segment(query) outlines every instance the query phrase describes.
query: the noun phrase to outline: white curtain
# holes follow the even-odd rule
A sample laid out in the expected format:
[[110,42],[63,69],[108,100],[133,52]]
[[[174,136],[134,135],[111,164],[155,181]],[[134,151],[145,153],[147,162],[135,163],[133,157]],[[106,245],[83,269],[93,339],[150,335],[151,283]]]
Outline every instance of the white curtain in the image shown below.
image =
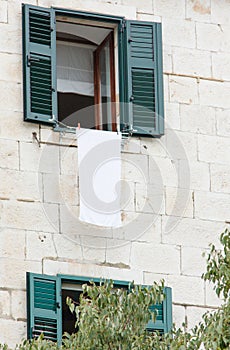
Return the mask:
[[94,94],[94,84],[93,61],[93,54],[94,48],[67,45],[57,43],[57,91],[62,92],[76,93],[84,95],[93,96]]

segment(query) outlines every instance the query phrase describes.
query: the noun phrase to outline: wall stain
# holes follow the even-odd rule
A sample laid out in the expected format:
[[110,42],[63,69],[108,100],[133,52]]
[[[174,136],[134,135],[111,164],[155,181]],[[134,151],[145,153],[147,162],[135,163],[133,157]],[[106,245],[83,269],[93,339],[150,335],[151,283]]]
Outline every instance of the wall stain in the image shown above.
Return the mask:
[[196,12],[202,14],[210,14],[211,12],[210,6],[207,7],[202,4],[201,3],[199,0],[191,0],[194,2],[193,9]]

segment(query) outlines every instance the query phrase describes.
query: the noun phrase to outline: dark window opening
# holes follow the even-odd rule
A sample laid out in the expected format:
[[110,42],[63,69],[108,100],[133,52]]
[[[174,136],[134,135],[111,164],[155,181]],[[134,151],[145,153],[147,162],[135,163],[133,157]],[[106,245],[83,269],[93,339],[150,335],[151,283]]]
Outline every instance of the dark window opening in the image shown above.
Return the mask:
[[115,104],[111,103],[115,101],[115,79],[114,56],[114,36],[113,29],[99,26],[65,22],[57,19],[57,33],[56,37],[57,41],[57,80],[58,102],[58,120],[66,125],[77,127],[79,122],[82,128],[90,128],[94,129],[116,131]]
[[66,303],[66,298],[68,297],[72,298],[75,302],[79,302],[80,294],[83,292],[80,290],[70,290],[62,289],[62,333],[66,332],[70,334],[75,333],[77,330],[76,326],[75,328],[76,321],[76,317],[75,313],[71,313],[67,304]]

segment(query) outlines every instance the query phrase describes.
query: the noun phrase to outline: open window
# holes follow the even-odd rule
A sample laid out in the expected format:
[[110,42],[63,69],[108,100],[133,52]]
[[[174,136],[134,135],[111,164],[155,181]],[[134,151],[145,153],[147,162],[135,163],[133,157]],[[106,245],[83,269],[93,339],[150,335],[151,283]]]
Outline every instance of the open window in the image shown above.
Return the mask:
[[114,45],[114,35],[117,28],[113,26],[109,26],[104,23],[91,21],[77,22],[70,18],[57,16],[56,21],[57,83],[58,111],[58,121],[70,126],[78,127],[78,122],[84,128],[94,128],[100,130],[116,131],[116,107],[115,100],[116,96],[115,87],[115,76],[114,57],[116,53]]
[[122,17],[52,8],[45,8],[28,5],[23,5],[23,56],[24,78],[24,121],[49,124],[57,131],[62,129],[63,124],[74,127],[80,123],[82,127],[114,131],[119,128],[118,122],[121,126],[121,130],[127,130],[142,135],[161,136],[164,132],[164,125],[162,56],[161,23],[134,21],[128,21]]
[[[82,285],[83,284],[93,280],[95,283],[99,283],[100,279],[96,278],[62,275],[53,276],[37,274],[27,272],[27,331],[28,339],[39,336],[43,332],[45,339],[61,342],[62,335],[65,331],[71,334],[71,333],[75,331],[75,319],[66,305],[66,296],[71,296],[73,300],[78,301],[81,293]],[[165,287],[165,292],[166,298],[162,303],[151,307],[153,310],[158,309],[158,314],[155,322],[149,321],[146,327],[150,332],[157,331],[164,333],[169,332],[172,326],[172,299],[171,288]],[[114,286],[117,288],[128,288],[129,283],[122,281],[115,281]]]

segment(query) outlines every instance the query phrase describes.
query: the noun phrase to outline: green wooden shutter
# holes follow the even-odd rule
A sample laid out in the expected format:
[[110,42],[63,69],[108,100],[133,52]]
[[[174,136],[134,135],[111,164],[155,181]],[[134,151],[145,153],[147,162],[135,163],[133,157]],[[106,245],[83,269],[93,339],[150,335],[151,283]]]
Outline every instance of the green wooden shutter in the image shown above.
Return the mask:
[[156,320],[155,322],[151,321],[147,324],[147,329],[150,331],[158,331],[160,334],[169,332],[171,330],[172,324],[172,297],[171,288],[167,287],[165,287],[165,298],[163,302],[161,304],[153,305],[150,308],[152,311],[157,310],[157,315]]
[[134,128],[134,133],[138,134],[158,136],[164,134],[163,84],[162,61],[162,43],[161,24],[157,23],[136,21],[126,21],[126,46],[127,53],[126,57],[127,79],[127,85],[126,100],[129,104],[129,126]]
[[43,332],[45,339],[56,341],[60,343],[62,335],[61,324],[61,280],[57,277],[45,275],[41,275],[32,273],[27,273],[27,308],[28,326],[27,333],[29,339],[38,336]]
[[27,5],[23,5],[23,50],[24,104],[24,120],[32,122],[44,123],[53,125],[57,116],[57,100],[56,77],[56,42],[55,19],[55,13],[53,9],[38,7]]

